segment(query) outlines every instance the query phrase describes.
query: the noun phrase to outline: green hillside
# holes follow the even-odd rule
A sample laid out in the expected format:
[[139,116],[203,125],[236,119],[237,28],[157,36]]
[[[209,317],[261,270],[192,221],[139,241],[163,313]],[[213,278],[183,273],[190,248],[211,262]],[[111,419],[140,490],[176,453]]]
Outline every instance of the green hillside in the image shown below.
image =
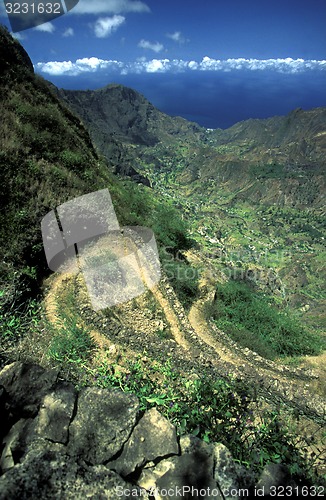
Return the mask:
[[160,218],[160,226],[156,232],[158,243],[165,244],[167,236],[171,245],[188,247],[186,225],[175,210],[168,204],[155,198],[149,189],[138,187],[130,181],[120,182],[112,172],[112,166],[97,153],[82,122],[57,96],[54,87],[34,73],[31,61],[19,43],[11,38],[5,28],[0,28],[1,57],[0,62],[0,100],[1,116],[0,139],[0,188],[1,194],[0,273],[2,301],[10,309],[12,301],[25,294],[37,293],[43,277],[49,274],[43,249],[40,220],[52,209],[64,202],[77,196],[104,188],[109,188],[120,224],[155,226],[155,221]]

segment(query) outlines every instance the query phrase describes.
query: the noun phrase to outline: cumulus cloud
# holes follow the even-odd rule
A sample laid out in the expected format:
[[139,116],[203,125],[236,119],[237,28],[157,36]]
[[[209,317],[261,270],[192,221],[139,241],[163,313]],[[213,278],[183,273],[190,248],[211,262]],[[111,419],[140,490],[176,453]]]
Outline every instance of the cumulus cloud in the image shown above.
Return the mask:
[[70,27],[68,28],[63,32],[62,36],[65,37],[69,37],[74,36],[74,32],[73,28]]
[[189,69],[196,70],[197,70],[199,66],[198,62],[191,60],[193,61],[189,61],[188,65]]
[[191,69],[198,69],[204,71],[226,71],[239,70],[262,71],[268,70],[283,73],[296,73],[303,72],[307,70],[318,69],[326,69],[326,61],[309,60],[288,58],[264,59],[250,59],[240,58],[223,60],[215,59],[205,56],[197,66]]
[[52,33],[55,31],[55,27],[51,22],[47,22],[47,23],[42,24],[34,28],[34,30],[42,32]]
[[293,59],[292,58],[260,60],[256,59],[246,59],[242,58],[222,60],[214,59],[206,56],[199,62],[192,60],[188,61],[180,59],[156,59],[148,60],[141,58],[133,62],[124,62],[113,60],[103,60],[95,57],[89,58],[78,59],[74,62],[70,61],[57,62],[37,63],[35,67],[36,71],[53,75],[63,75],[76,76],[82,73],[106,70],[111,73],[125,74],[158,73],[165,73],[169,72],[174,73],[189,71],[234,72],[245,71],[268,71],[293,74],[306,72],[314,70],[322,70],[326,71],[326,60],[315,60]]
[[173,33],[168,33],[167,32],[166,37],[174,41],[175,42],[182,44],[188,41],[182,34],[180,31],[177,31]]
[[77,76],[83,73],[93,73],[105,69],[110,68],[114,70],[123,70],[123,63],[115,60],[105,60],[94,57],[90,58],[86,58],[78,59],[74,62],[70,61],[60,61],[62,62],[55,61],[44,63],[38,63],[35,65],[35,69],[40,72],[49,74],[53,76],[67,75],[68,76]]
[[143,63],[144,65],[143,66],[146,72],[151,73],[162,72],[166,72],[170,67],[170,62],[168,59],[160,60],[154,59],[150,61]]
[[138,47],[151,50],[157,53],[163,50],[164,48],[164,47],[161,43],[157,42],[151,42],[143,39],[138,43]]
[[112,17],[100,18],[95,22],[94,27],[94,32],[96,37],[99,38],[104,38],[110,35],[118,29],[125,21],[125,16],[115,15]]
[[97,15],[102,14],[118,14],[132,12],[150,12],[150,8],[143,2],[138,0],[80,0],[76,7],[72,9],[71,14],[93,14]]

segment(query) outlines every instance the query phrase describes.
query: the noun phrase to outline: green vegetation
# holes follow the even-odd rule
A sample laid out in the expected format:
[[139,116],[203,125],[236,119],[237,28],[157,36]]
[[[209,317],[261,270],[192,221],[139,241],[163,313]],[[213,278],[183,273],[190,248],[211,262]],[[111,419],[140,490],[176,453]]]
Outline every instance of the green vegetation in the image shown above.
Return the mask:
[[[25,268],[20,272],[16,272],[9,266],[5,266],[3,262],[0,275],[0,344],[3,349],[15,343],[39,324],[41,315],[40,312],[40,302],[38,297],[32,295],[30,285],[34,278],[35,269]],[[5,270],[12,277],[12,281],[5,279],[9,275],[5,275]],[[20,281],[20,286],[17,285]]]
[[296,435],[294,423],[290,423],[290,415],[281,410],[269,412],[258,406],[254,389],[250,389],[244,382],[231,376],[220,378],[212,377],[206,370],[201,370],[201,375],[194,374],[187,376],[178,368],[173,366],[171,361],[158,360],[149,366],[140,357],[135,361],[118,359],[116,364],[103,363],[100,367],[91,372],[95,384],[101,387],[113,387],[136,394],[143,410],[155,407],[175,425],[180,435],[192,433],[207,442],[221,442],[227,446],[236,460],[258,474],[267,462],[287,464],[294,477],[314,481],[314,460],[308,458],[306,438]]
[[55,361],[63,365],[71,363],[76,364],[83,364],[91,355],[92,351],[95,347],[95,343],[91,338],[89,332],[83,327],[78,325],[76,320],[71,320],[69,321],[65,320],[63,324],[56,330],[52,338],[48,352],[48,356]]
[[187,307],[190,305],[196,296],[198,285],[198,271],[190,265],[182,255],[182,251],[189,249],[194,245],[194,241],[189,237],[189,223],[185,220],[181,218],[180,213],[171,203],[153,194],[151,190],[141,185],[137,185],[133,184],[129,181],[124,181],[123,185],[125,190],[120,196],[119,202],[115,206],[120,221],[124,224],[146,226],[153,229],[159,249],[162,269],[165,273],[173,286],[181,302]]
[[[19,305],[11,304],[10,307],[1,307],[0,318],[0,341],[3,345],[9,342],[16,342],[22,338],[25,334],[29,332],[31,328],[36,326],[40,320],[39,307],[39,302],[33,298]],[[0,300],[1,302],[4,296],[4,291],[0,289]]]
[[186,309],[189,308],[196,297],[198,292],[199,270],[185,261],[173,259],[165,253],[161,258],[162,267],[174,289],[179,299]]
[[268,164],[256,165],[251,168],[251,174],[258,179],[281,179],[292,178],[301,174],[301,172],[295,172],[287,170],[284,165],[273,162]]
[[309,332],[288,312],[280,312],[263,294],[255,292],[245,283],[231,281],[224,284],[218,284],[216,290],[216,300],[212,308],[212,315],[218,327],[230,335],[233,340],[267,358],[272,359],[279,357],[307,355],[314,355],[319,354],[324,346],[320,337]]
[[[325,299],[325,262],[324,241],[326,237],[324,211],[309,198],[312,192],[314,196],[322,189],[316,178],[319,168],[294,169],[274,162],[281,175],[258,180],[253,176],[252,169],[259,171],[260,166],[252,167],[246,162],[242,165],[220,157],[213,163],[212,151],[195,154],[199,149],[188,144],[182,148],[177,145],[158,144],[154,147],[138,151],[140,158],[134,160],[136,167],[150,179],[156,192],[166,199],[181,212],[190,229],[190,235],[218,273],[222,272],[228,277],[246,276],[250,272],[254,277],[257,287],[294,312],[308,304],[313,305],[316,316],[314,322],[312,312],[307,315],[307,322],[319,331],[324,331],[325,321],[322,311]],[[231,157],[234,153],[231,143],[223,146],[223,151]],[[285,196],[280,196],[280,190],[287,190],[294,178],[293,185]],[[198,169],[204,173],[197,180]],[[155,156],[160,159],[155,164]],[[304,193],[309,187],[310,193]],[[194,178],[191,172],[197,173]]]

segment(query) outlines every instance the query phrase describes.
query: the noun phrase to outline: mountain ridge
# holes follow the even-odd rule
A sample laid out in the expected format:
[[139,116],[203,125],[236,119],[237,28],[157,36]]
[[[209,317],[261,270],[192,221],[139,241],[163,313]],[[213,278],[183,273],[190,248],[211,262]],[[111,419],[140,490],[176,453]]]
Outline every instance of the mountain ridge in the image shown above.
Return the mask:
[[172,135],[186,136],[189,132],[199,135],[204,131],[202,127],[181,117],[170,117],[153,106],[143,95],[131,88],[112,83],[104,87],[93,91],[87,90],[79,90],[75,91],[60,89],[59,94],[85,121],[95,142],[99,143],[104,136],[120,142],[148,146],[152,146]]
[[[113,116],[110,116],[106,109],[98,108],[99,114],[96,119],[102,118],[106,120],[106,133],[126,142],[130,142],[135,144],[151,146],[165,139],[169,134],[173,136],[179,134],[183,137],[193,133],[195,138],[205,140],[204,134],[208,132],[211,140],[213,139],[215,144],[222,144],[236,140],[270,139],[267,146],[277,146],[281,143],[285,143],[296,138],[295,129],[299,129],[301,124],[308,125],[316,130],[310,132],[318,133],[320,130],[326,134],[323,124],[326,118],[326,107],[319,107],[306,110],[299,108],[294,109],[286,115],[277,115],[262,119],[256,118],[250,118],[238,122],[226,129],[208,129],[181,117],[173,117],[160,111],[145,97],[135,90],[120,84],[111,83],[104,87],[94,90],[70,90],[60,89],[59,93],[91,127],[94,125],[90,109],[81,109],[80,104],[89,102],[89,107],[92,108],[92,100],[96,100],[96,104],[102,103],[105,107],[114,103]],[[147,118],[147,123],[141,123],[148,133],[148,137],[144,136],[134,135],[132,118],[126,123],[125,118],[118,114],[117,110],[121,111],[121,105],[124,100],[126,104],[125,113],[129,109],[130,115],[135,111],[142,111],[141,106],[146,107],[141,118]],[[275,138],[275,128],[282,129]],[[157,138],[153,131],[162,133],[161,137]],[[160,127],[162,121],[165,128],[163,133]],[[311,124],[307,123],[310,117]]]

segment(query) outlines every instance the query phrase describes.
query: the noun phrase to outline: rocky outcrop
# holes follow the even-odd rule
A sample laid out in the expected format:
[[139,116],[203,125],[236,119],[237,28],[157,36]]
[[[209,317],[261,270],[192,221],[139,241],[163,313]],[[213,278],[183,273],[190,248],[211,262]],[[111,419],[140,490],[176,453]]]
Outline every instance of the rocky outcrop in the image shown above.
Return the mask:
[[120,163],[114,166],[114,173],[119,175],[122,176],[129,177],[134,181],[140,184],[142,184],[148,187],[150,187],[150,183],[149,179],[138,172],[130,165],[124,164],[120,164]]
[[[254,492],[255,485],[252,476],[235,462],[227,448],[221,443],[206,443],[191,435],[177,437],[175,427],[154,408],[145,412],[140,412],[137,397],[116,390],[87,387],[77,391],[71,383],[60,379],[58,371],[44,369],[39,366],[15,362],[4,367],[0,374],[0,413],[3,424],[1,434],[2,445],[0,487],[0,499],[22,500],[35,498],[50,499],[56,498],[77,499],[85,497],[100,499],[133,498],[138,497],[151,499],[172,498],[236,498],[247,497]],[[283,484],[292,484],[286,467],[274,466],[263,472],[258,484],[261,490],[277,482],[277,476],[281,477]]]

